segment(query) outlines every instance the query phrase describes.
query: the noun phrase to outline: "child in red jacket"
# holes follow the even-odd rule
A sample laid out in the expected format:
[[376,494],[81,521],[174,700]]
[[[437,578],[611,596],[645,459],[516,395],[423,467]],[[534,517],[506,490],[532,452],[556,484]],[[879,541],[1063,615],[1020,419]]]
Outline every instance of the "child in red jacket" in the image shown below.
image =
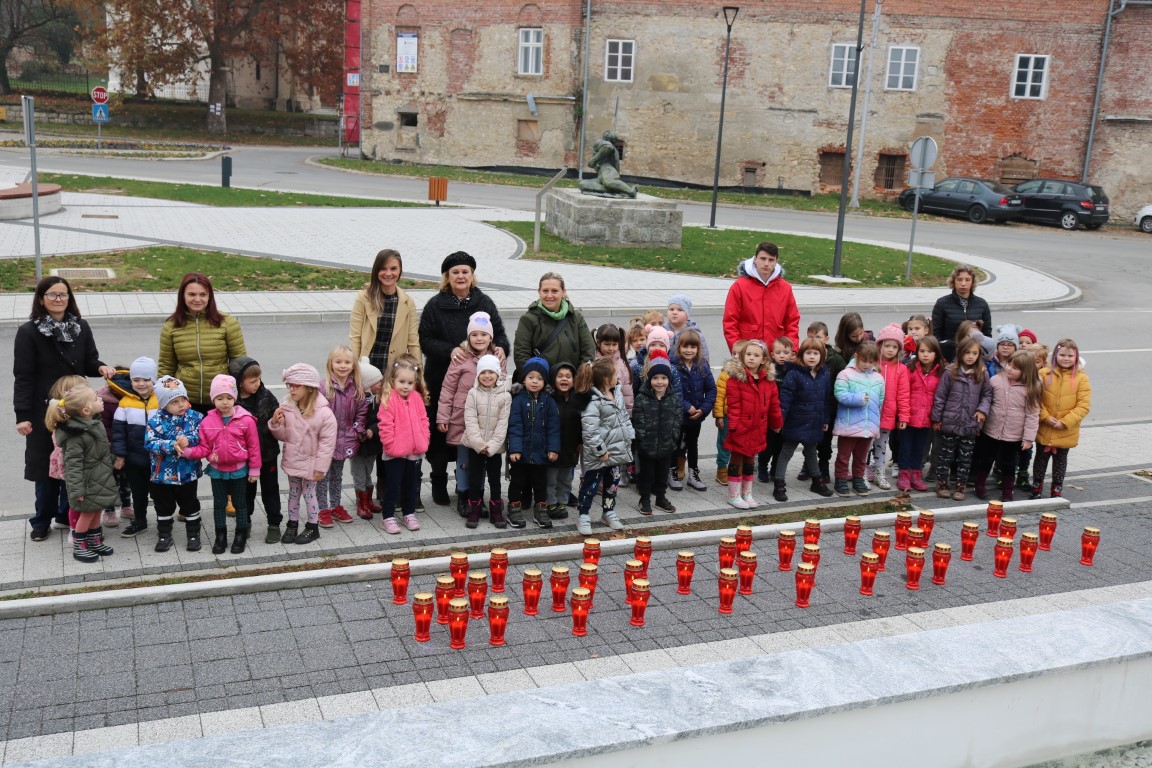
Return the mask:
[[395,518],[396,505],[400,505],[405,526],[410,531],[417,531],[421,527],[415,515],[415,507],[419,491],[419,467],[421,458],[428,450],[430,438],[430,425],[426,408],[428,397],[418,363],[412,355],[400,355],[391,365],[378,416],[381,441],[385,458],[385,485],[383,501],[383,529],[389,533],[399,533],[399,526]]
[[728,503],[738,509],[749,509],[759,505],[752,495],[756,455],[767,447],[765,423],[771,430],[779,432],[784,426],[773,367],[767,362],[768,348],[762,340],[754,339],[748,342],[738,359],[727,362],[723,369],[728,375],[725,391],[728,419],[728,433],[723,446],[731,452],[728,473]]
[[915,359],[909,365],[909,412],[907,426],[901,438],[898,463],[899,469],[897,488],[902,491],[912,489],[920,491],[928,490],[922,476],[922,466],[927,446],[932,434],[931,414],[937,389],[942,375],[943,352],[939,343],[933,336],[925,336],[918,341]]
[[892,434],[894,430],[904,430],[907,424],[909,409],[909,370],[899,361],[905,334],[898,324],[893,323],[882,329],[877,338],[880,356],[877,371],[883,376],[885,396],[881,412],[880,434],[872,443],[872,461],[868,470],[868,479],[882,490],[889,490],[891,486],[887,478],[887,454],[891,437],[893,457],[898,453],[898,436]]

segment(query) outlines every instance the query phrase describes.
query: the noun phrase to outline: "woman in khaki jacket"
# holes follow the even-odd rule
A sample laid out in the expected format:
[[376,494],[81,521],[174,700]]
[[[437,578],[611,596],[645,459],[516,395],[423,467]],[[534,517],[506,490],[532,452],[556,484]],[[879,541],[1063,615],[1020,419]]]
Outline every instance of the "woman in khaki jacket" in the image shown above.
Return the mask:
[[418,360],[422,359],[418,333],[419,319],[414,300],[398,286],[403,269],[402,258],[396,250],[384,249],[377,254],[371,272],[373,279],[356,297],[351,313],[350,326],[350,346],[362,360],[366,360],[387,375],[387,363],[402,354],[411,354]]

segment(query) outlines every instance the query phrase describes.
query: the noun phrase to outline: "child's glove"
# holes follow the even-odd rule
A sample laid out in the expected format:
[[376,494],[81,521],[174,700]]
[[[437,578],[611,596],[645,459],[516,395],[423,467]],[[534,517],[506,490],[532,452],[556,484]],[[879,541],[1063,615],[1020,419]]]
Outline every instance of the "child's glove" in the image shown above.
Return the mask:
[[903,348],[905,352],[910,355],[916,353],[918,344],[915,338],[910,335],[906,335],[904,341]]

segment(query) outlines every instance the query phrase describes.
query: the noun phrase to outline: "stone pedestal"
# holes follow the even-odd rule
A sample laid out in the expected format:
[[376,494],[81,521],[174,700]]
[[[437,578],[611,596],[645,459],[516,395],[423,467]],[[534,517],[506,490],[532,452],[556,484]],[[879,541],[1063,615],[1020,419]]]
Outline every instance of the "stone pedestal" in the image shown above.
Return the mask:
[[575,244],[626,247],[659,247],[680,249],[681,245],[683,215],[675,203],[641,193],[636,199],[621,199],[603,198],[585,195],[576,189],[554,189],[549,192],[546,203],[546,231]]

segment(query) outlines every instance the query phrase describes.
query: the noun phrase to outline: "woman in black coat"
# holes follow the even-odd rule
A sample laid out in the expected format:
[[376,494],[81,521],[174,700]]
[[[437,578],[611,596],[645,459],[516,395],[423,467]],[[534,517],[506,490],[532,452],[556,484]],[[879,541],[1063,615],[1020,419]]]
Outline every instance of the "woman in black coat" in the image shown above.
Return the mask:
[[82,319],[69,283],[61,277],[42,278],[36,289],[29,321],[17,329],[14,346],[14,406],[17,432],[26,438],[24,477],[35,484],[35,513],[30,520],[32,541],[43,541],[47,538],[53,521],[67,528],[67,502],[63,500],[63,483],[48,476],[49,459],[54,445],[44,422],[49,391],[61,376],[112,377],[116,370],[101,362],[89,324]]
[[[423,308],[419,325],[420,346],[425,356],[424,378],[429,394],[429,418],[431,424],[436,424],[436,410],[445,375],[454,357],[466,354],[459,346],[466,338],[469,319],[474,312],[483,311],[490,315],[494,332],[493,342],[502,363],[511,348],[495,302],[479,289],[475,278],[476,260],[466,252],[458,251],[445,258],[441,266],[442,276],[438,292]],[[450,504],[447,488],[447,464],[455,459],[456,449],[446,444],[445,433],[433,428],[428,454],[434,503],[442,505]],[[456,477],[459,489],[467,488],[466,478]]]
[[932,312],[932,334],[939,340],[946,360],[952,361],[955,354],[955,336],[961,323],[966,320],[977,322],[984,334],[989,335],[993,328],[991,318],[990,307],[984,299],[973,293],[978,282],[975,270],[972,266],[961,264],[955,267],[946,283],[952,292],[937,299]]

